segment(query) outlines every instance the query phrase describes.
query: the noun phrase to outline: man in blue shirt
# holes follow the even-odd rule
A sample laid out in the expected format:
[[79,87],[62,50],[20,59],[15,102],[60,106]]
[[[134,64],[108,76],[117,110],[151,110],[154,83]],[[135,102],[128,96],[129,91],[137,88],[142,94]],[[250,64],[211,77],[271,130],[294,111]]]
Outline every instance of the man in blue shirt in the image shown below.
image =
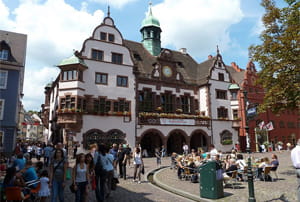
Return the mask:
[[17,168],[16,169],[16,171],[18,171],[22,170],[25,166],[26,161],[23,157],[23,155],[24,154],[20,153],[17,155],[17,159],[15,159],[13,163],[13,167]]
[[118,151],[118,147],[117,144],[113,144],[112,148],[110,149],[109,153],[113,155],[113,165],[115,169],[117,165],[118,156],[117,158]]
[[26,162],[26,166],[25,167],[21,172],[23,175],[23,176],[25,183],[28,187],[35,188],[37,187],[38,183],[38,177],[34,167],[33,168],[32,161],[30,160]]

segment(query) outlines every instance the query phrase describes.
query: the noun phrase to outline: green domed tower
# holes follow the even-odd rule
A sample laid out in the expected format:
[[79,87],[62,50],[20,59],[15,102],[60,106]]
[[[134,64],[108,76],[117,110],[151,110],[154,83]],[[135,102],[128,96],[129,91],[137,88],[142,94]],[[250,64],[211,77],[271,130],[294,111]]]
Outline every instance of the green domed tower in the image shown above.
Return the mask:
[[161,50],[161,46],[160,35],[162,31],[161,30],[159,20],[152,15],[152,5],[153,4],[149,3],[149,11],[146,17],[142,22],[142,26],[140,30],[140,31],[142,34],[142,42],[145,48],[154,56],[156,56],[160,54]]

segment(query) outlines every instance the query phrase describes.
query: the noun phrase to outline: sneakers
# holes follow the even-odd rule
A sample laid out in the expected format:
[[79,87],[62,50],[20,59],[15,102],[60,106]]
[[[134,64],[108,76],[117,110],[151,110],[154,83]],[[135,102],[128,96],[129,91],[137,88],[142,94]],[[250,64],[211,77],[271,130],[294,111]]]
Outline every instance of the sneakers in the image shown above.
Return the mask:
[[135,179],[133,179],[133,182],[137,182],[137,180]]
[[138,184],[141,184],[141,181],[138,181]]

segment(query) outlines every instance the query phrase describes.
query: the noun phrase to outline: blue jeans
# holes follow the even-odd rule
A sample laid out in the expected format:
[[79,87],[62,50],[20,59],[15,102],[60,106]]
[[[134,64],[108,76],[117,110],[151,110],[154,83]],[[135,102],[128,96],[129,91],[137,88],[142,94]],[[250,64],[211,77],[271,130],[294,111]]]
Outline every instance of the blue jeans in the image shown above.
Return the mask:
[[106,174],[102,174],[104,175],[96,175],[96,189],[95,191],[97,202],[103,202],[105,198],[105,186],[107,185],[105,185],[107,177]]
[[62,185],[63,183],[63,181],[59,181],[54,179],[52,181],[52,193],[51,202],[57,202],[57,197],[58,197],[60,202],[64,202],[64,189]]
[[86,191],[87,181],[85,182],[76,182],[77,189],[76,191],[75,200],[76,202],[80,202],[84,201],[84,199]]

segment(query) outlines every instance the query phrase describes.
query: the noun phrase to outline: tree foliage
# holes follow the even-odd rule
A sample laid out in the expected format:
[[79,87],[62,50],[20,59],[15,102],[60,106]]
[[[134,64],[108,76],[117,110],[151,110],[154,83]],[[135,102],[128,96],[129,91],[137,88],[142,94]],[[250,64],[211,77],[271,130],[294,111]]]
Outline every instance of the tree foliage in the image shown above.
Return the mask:
[[300,0],[285,0],[287,6],[282,8],[277,8],[274,0],[262,0],[261,4],[265,9],[265,13],[262,19],[264,25],[264,29],[260,36],[262,43],[261,45],[252,45],[249,49],[254,61],[256,61],[260,64],[261,70],[258,74],[258,79],[257,81],[266,91],[263,103],[259,107],[259,111],[265,111],[269,109],[276,113],[285,110],[294,110],[299,109],[300,103],[300,13],[299,9],[300,5]]

